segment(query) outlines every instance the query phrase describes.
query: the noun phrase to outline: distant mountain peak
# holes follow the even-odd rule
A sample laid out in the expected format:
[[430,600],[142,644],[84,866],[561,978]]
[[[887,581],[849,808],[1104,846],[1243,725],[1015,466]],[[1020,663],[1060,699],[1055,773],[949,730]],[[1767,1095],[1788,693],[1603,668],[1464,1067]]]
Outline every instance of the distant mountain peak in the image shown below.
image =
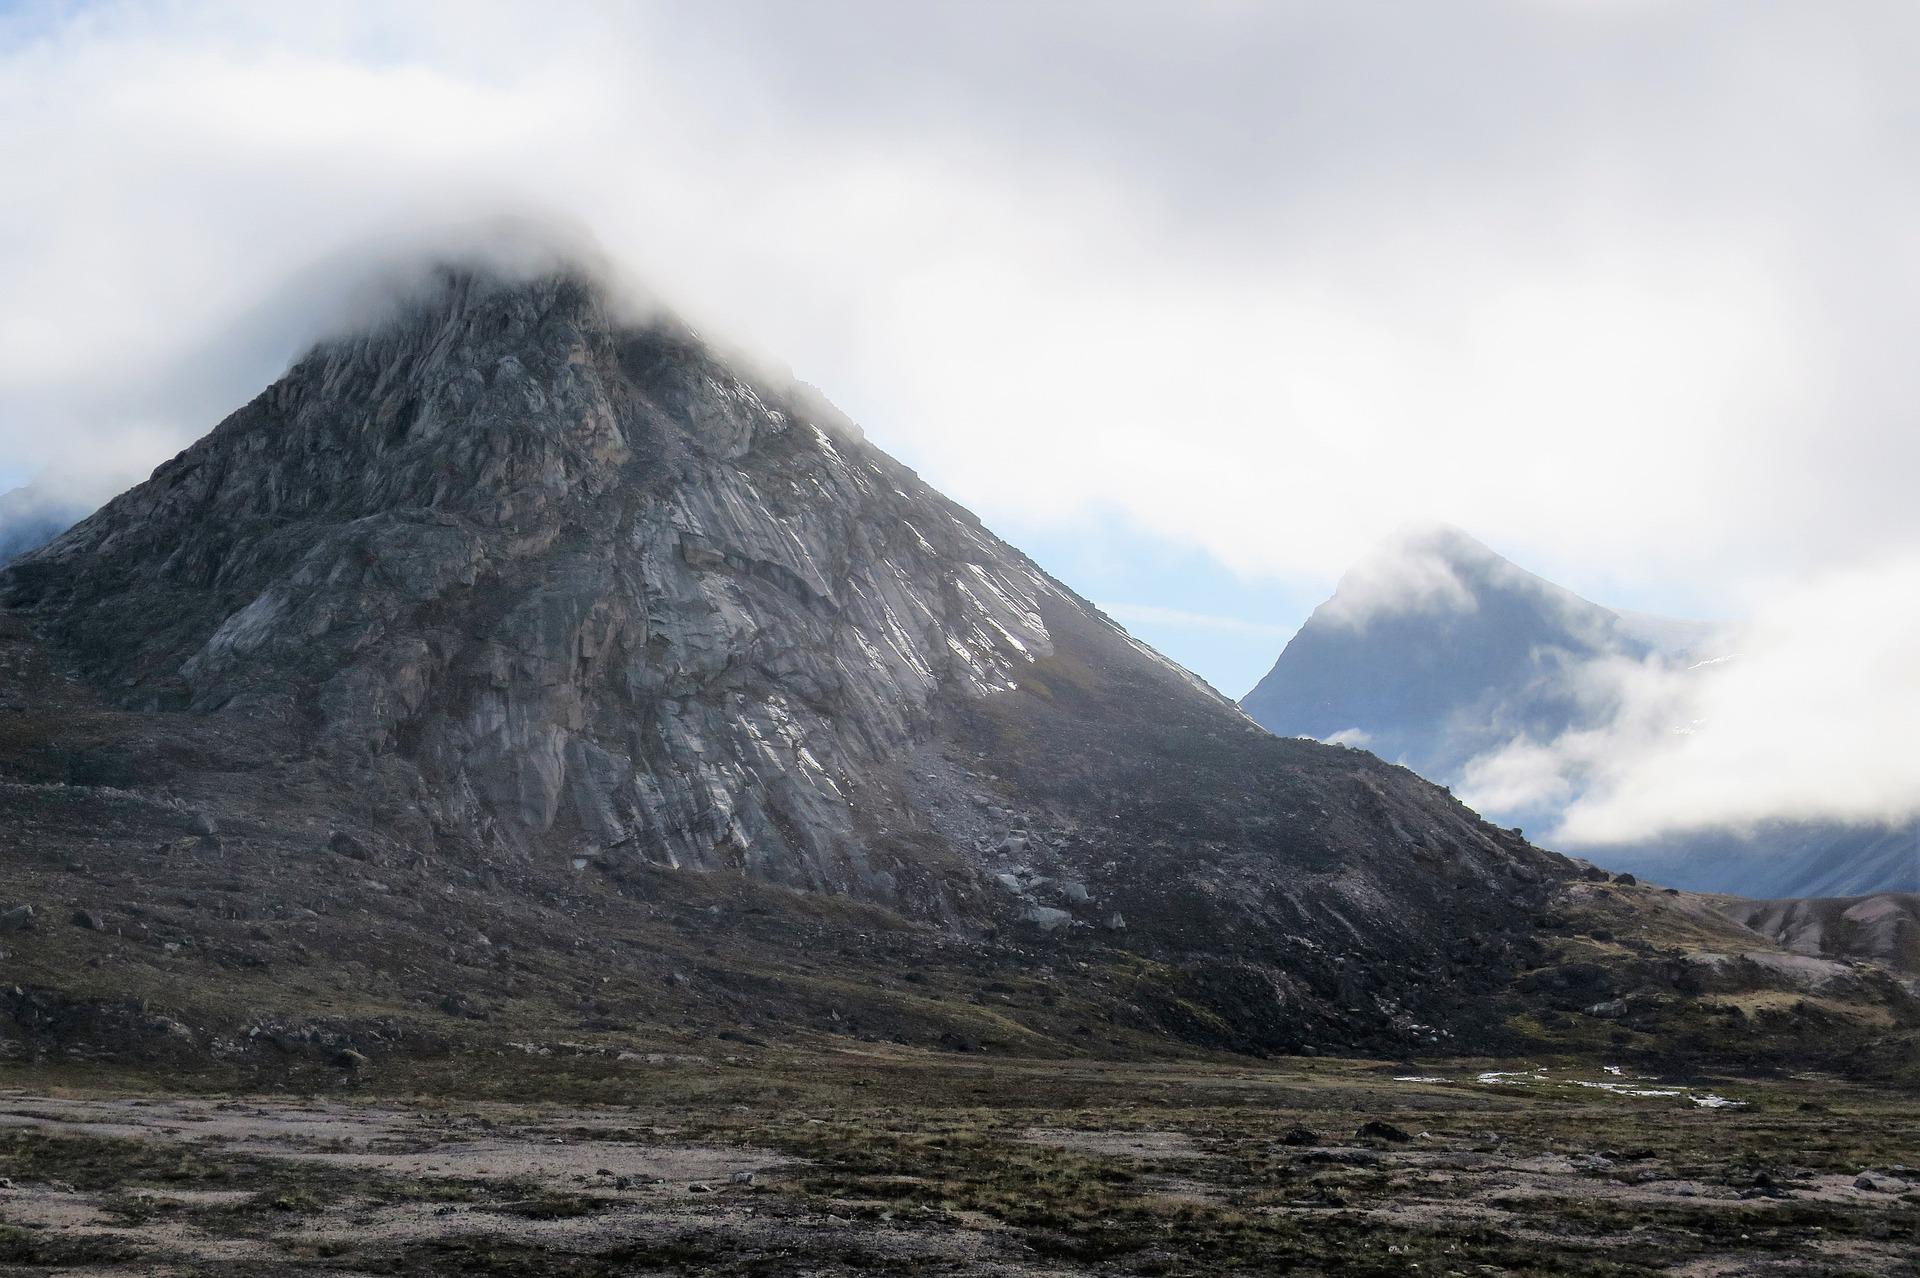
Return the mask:
[[1557,670],[1601,651],[1620,650],[1643,656],[1648,646],[1623,629],[1616,614],[1518,567],[1475,538],[1449,525],[1416,525],[1400,530],[1358,561],[1285,647],[1273,668],[1241,702],[1246,712],[1273,731],[1325,740],[1365,741],[1374,751],[1435,777],[1450,776],[1466,758],[1517,733],[1560,729],[1580,711],[1564,690],[1550,694],[1519,720],[1495,708],[1551,684]]
[[[1555,827],[1583,781],[1549,746],[1574,734],[1603,729],[1620,709],[1618,672],[1663,666],[1666,678],[1682,678],[1727,660],[1729,639],[1721,626],[1608,609],[1531,573],[1454,527],[1405,528],[1360,560],[1285,647],[1271,670],[1241,703],[1251,717],[1276,733],[1361,745],[1489,806],[1489,815],[1534,829]],[[1698,888],[1792,896],[1798,891],[1861,891],[1914,885],[1907,832],[1780,823],[1752,835],[1708,831],[1647,846],[1581,851]]]
[[1515,564],[1463,530],[1447,524],[1414,524],[1395,531],[1357,561],[1341,576],[1334,594],[1316,615],[1316,621],[1361,627],[1382,616],[1476,611],[1495,593],[1531,597],[1582,624],[1597,624],[1605,610]]

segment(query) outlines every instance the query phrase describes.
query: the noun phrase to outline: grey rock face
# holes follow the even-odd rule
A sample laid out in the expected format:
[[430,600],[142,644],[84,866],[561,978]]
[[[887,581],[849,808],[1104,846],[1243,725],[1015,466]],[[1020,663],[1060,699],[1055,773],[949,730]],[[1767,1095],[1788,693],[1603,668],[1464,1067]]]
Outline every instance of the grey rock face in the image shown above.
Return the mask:
[[372,331],[326,344],[150,479],[0,574],[0,597],[93,686],[127,707],[267,731],[331,788],[299,845],[340,864],[444,863],[493,888],[585,873],[641,885],[656,869],[725,873],[861,897],[974,936],[1010,935],[1022,946],[1123,945],[1158,959],[1179,997],[1130,1013],[1215,1043],[1280,1050],[1308,1042],[1442,1042],[1448,1024],[1501,1023],[1492,999],[1534,943],[1527,920],[1570,865],[1480,821],[1433,786],[1365,754],[1269,736],[1202,682],[1150,651],[865,439],[813,392],[744,373],[673,322],[625,320],[598,286],[572,274],[516,283],[454,271]]
[[515,289],[455,276],[398,320],[372,335],[325,347],[148,481],[28,560],[20,574],[90,664],[132,703],[304,719],[344,751],[403,752],[419,765],[435,820],[522,848],[547,833],[678,867],[739,867],[769,878],[888,895],[881,869],[866,863],[851,830],[858,776],[875,760],[906,746],[935,697],[1005,690],[1051,645],[1037,603],[1059,587],[835,418],[733,373],[682,330],[620,327],[597,289],[569,277]]

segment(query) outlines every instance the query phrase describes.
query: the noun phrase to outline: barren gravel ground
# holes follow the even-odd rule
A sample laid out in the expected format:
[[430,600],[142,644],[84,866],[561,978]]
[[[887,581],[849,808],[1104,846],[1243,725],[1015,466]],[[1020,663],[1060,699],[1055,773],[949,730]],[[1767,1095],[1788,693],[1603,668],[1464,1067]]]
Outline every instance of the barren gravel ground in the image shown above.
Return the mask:
[[1279,1272],[1342,1274],[1837,1275],[1919,1274],[1920,1161],[1912,1096],[1820,1079],[1635,1079],[1586,1063],[1394,1064],[1325,1060],[1261,1064],[1062,1064],[892,1053],[783,1056],[727,1066],[671,1061],[617,1095],[587,1095],[562,1071],[503,1081],[502,1090],[551,1102],[432,1095],[415,1080],[356,1081],[329,1095],[191,1096],[20,1083],[0,1096],[0,1272],[98,1275],[795,1273],[1051,1274]]

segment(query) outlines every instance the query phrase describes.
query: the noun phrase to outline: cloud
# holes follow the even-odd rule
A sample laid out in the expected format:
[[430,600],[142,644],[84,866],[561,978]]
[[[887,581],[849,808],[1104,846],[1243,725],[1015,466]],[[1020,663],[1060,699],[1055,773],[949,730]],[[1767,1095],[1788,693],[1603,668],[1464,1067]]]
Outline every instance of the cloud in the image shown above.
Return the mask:
[[1415,8],[1141,4],[907,7],[875,2],[805,6],[342,4],[285,11],[236,4],[25,6],[0,36],[0,151],[12,180],[0,221],[0,445],[22,464],[104,465],[131,475],[203,430],[299,349],[298,325],[233,349],[232,322],[261,305],[293,315],[312,267],[367,242],[492,211],[563,211],[695,319],[789,363],[930,476],[989,517],[1116,510],[1151,535],[1202,548],[1247,575],[1331,575],[1383,532],[1411,518],[1444,518],[1607,584],[1745,583],[1784,560],[1818,567],[1857,553],[1861,536],[1920,536],[1903,483],[1920,451],[1900,412],[1914,377],[1899,339],[1920,295],[1908,155],[1919,92],[1894,52],[1920,21],[1902,6],[1865,6],[1878,40],[1853,40],[1854,23],[1794,8],[1481,4]]
[[1479,598],[1462,571],[1475,561],[1496,571],[1508,568],[1473,541],[1449,528],[1417,528],[1401,529],[1342,574],[1333,597],[1318,610],[1320,618],[1357,631],[1379,617],[1477,611]]
[[1230,632],[1238,634],[1263,635],[1283,640],[1295,633],[1293,627],[1253,621],[1238,617],[1205,613],[1147,604],[1121,603],[1101,603],[1096,606],[1109,616],[1125,625],[1149,624]]
[[1604,713],[1548,742],[1520,738],[1469,763],[1459,790],[1468,803],[1501,813],[1563,809],[1547,840],[1578,848],[1623,843],[1712,828],[1751,830],[1775,819],[1811,819],[1853,824],[1888,824],[1920,817],[1920,755],[1911,748],[1913,724],[1920,721],[1920,683],[1915,680],[1914,654],[1920,651],[1920,554],[1903,553],[1787,588],[1761,604],[1738,635],[1739,652],[1701,661],[1653,657],[1639,663],[1615,657],[1593,661],[1580,672],[1588,696]]

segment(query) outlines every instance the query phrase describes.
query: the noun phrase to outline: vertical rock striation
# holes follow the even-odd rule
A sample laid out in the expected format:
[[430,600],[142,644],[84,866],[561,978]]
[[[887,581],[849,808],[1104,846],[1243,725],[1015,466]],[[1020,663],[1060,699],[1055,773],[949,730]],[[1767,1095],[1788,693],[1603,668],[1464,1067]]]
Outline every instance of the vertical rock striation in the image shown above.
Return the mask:
[[288,718],[347,750],[403,755],[419,767],[438,820],[525,848],[554,833],[587,855],[618,847],[671,866],[733,867],[799,885],[890,893],[853,838],[849,810],[866,768],[910,744],[936,696],[1003,690],[1050,644],[1036,601],[1059,588],[799,388],[772,388],[724,366],[690,333],[666,321],[622,325],[603,291],[574,274],[516,284],[451,272],[373,332],[320,346],[280,381],[142,484],[22,563],[13,593],[36,606],[91,673],[130,704]]

